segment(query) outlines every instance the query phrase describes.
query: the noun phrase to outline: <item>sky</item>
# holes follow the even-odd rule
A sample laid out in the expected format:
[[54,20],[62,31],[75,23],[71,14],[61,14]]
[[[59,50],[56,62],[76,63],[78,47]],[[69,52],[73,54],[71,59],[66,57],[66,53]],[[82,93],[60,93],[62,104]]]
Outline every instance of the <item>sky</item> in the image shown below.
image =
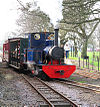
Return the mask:
[[17,18],[17,11],[16,10],[17,8],[16,3],[18,3],[13,0],[3,0],[1,1],[0,2],[0,41],[5,40],[3,39],[7,39],[5,38],[6,36],[4,35],[8,35],[6,34],[16,29],[15,21]]
[[51,18],[51,22],[55,25],[58,24],[55,22],[62,18],[62,12],[61,14],[62,7],[61,9],[62,5],[62,0],[36,0],[39,2],[37,2],[39,5],[41,9],[42,10],[47,13],[50,17]]
[[[17,28],[18,26],[16,25],[16,21],[18,18],[18,13],[17,9],[19,4],[17,1],[18,0],[1,0],[0,3],[0,42],[1,42],[8,39],[8,34],[10,37],[10,32],[14,32]],[[38,5],[39,7],[40,5],[40,9],[48,14],[51,19],[51,21],[55,26],[56,24],[56,22],[60,19],[62,18],[61,9],[62,9],[61,6],[62,0],[36,0]],[[21,3],[24,3],[29,2],[34,0],[19,0],[23,2]]]

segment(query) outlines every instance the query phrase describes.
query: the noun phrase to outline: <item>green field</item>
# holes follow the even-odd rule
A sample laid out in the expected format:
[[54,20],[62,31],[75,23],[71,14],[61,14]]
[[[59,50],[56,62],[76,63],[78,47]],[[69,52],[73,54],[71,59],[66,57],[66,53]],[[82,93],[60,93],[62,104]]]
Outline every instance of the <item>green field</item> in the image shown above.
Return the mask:
[[[89,62],[92,66],[92,64],[97,67],[98,67],[97,55],[99,58],[99,52],[94,52],[95,53],[94,62],[93,59],[93,52],[88,52],[87,51],[87,56],[89,56]],[[69,54],[69,59],[78,60],[79,60],[79,56],[81,59],[81,52],[78,52],[78,57],[71,57],[71,51]],[[99,65],[100,67],[100,63],[99,61]],[[83,60],[82,58],[81,60]]]

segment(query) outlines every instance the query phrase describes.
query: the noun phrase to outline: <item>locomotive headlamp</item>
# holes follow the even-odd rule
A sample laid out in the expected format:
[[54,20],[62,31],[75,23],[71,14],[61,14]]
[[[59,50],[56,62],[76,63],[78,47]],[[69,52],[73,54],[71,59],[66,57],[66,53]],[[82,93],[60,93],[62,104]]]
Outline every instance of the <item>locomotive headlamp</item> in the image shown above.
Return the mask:
[[35,34],[34,37],[35,40],[39,40],[40,39],[40,35],[39,34]]

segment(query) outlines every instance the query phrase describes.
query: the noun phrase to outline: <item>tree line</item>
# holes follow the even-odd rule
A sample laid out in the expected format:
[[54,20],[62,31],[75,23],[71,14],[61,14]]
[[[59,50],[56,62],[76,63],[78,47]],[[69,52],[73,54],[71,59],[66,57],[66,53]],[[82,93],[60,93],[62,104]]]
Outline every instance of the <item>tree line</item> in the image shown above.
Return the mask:
[[75,54],[77,54],[77,46],[82,46],[82,57],[87,56],[87,48],[89,40],[90,40],[94,33],[100,22],[100,1],[98,0],[72,0],[74,1],[68,0],[63,0],[63,4],[62,2],[63,7],[62,14],[63,14],[63,18],[60,22],[61,33],[62,32],[63,32],[63,36],[62,34],[61,38],[64,43],[64,40],[67,33],[68,36],[66,40],[69,38],[69,39],[74,41],[75,51],[76,49]]
[[[60,33],[60,37],[62,45],[63,43],[64,45],[66,41],[71,40],[73,41],[75,49],[75,54],[77,54],[77,49],[81,47],[82,47],[82,57],[87,56],[87,49],[88,43],[91,43],[92,38],[96,30],[99,25],[100,21],[100,6],[97,5],[100,5],[100,0],[63,0],[62,5],[63,9],[62,10],[63,19],[59,21]],[[36,2],[35,1],[31,2],[29,2],[24,5],[23,4],[21,1],[17,0],[20,5],[19,12],[20,10],[20,16],[18,20],[17,21],[17,25],[20,26],[20,31],[19,29],[20,34],[22,34],[32,32],[45,31],[43,30],[49,31],[53,31],[54,26],[53,25],[50,21],[50,19],[48,15],[42,11],[41,11],[40,7],[38,7]]]

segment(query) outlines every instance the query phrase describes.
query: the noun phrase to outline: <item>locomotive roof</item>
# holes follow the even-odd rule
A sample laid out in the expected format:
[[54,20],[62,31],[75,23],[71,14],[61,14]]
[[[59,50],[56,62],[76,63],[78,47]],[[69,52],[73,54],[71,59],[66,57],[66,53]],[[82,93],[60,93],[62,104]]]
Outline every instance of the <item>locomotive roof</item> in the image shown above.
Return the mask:
[[36,34],[45,33],[53,33],[54,35],[54,32],[35,32],[31,33],[25,33],[28,34],[35,34],[38,33]]
[[24,39],[26,38],[19,37],[17,38],[13,38],[7,39],[11,42],[16,41],[22,40],[20,39]]

